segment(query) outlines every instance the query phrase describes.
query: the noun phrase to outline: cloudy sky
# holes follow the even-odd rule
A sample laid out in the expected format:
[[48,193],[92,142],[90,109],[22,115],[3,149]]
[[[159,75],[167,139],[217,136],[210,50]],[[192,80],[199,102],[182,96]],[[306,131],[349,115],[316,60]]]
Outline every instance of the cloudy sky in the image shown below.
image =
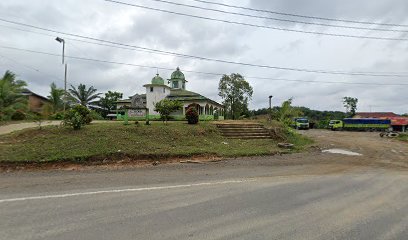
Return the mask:
[[[56,82],[58,86],[63,87],[63,69],[60,56],[47,55],[4,48],[9,47],[61,55],[62,47],[55,39],[56,35],[66,40],[66,54],[70,56],[153,67],[148,68],[74,59],[68,58],[68,83],[75,85],[82,83],[93,86],[101,92],[112,90],[123,92],[126,97],[144,91],[142,85],[149,82],[157,71],[165,78],[169,78],[171,71],[179,65],[188,80],[187,88],[219,101],[217,89],[220,75],[202,74],[197,72],[222,74],[242,73],[254,88],[254,96],[249,108],[267,108],[269,95],[273,95],[273,105],[279,105],[283,100],[293,97],[295,105],[301,105],[320,110],[344,110],[340,99],[345,96],[358,97],[360,111],[393,111],[397,113],[408,112],[408,1],[404,0],[307,0],[284,0],[210,1],[271,11],[335,19],[405,25],[405,26],[374,25],[301,18],[207,4],[191,0],[177,0],[173,2],[257,16],[257,18],[211,11],[149,0],[117,0],[131,4],[181,13],[269,27],[330,34],[403,39],[407,40],[381,40],[320,35],[233,24],[183,16],[99,0],[66,0],[62,1],[46,0],[1,0],[0,5],[0,19],[27,24],[42,28],[146,48],[221,60],[277,67],[329,71],[338,71],[350,73],[363,72],[367,75],[390,75],[394,76],[371,76],[328,74],[293,71],[223,63],[176,56],[126,47],[122,48],[92,44],[93,40],[80,38],[0,21],[0,71],[11,70],[28,83],[29,88],[35,92],[47,96],[51,82]],[[275,18],[323,24],[399,31],[385,31],[343,28],[273,20],[265,18]],[[390,84],[385,85],[318,83],[312,81],[331,82]],[[303,82],[286,80],[299,80]]]

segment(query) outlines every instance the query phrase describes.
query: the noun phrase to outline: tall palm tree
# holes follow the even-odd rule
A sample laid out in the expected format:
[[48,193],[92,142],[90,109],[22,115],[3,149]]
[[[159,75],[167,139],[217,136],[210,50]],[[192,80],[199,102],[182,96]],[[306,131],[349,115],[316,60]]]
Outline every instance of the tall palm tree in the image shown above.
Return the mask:
[[22,93],[26,84],[23,80],[16,80],[16,75],[10,71],[6,71],[2,78],[0,78],[0,120],[4,119],[5,120],[10,118],[13,113],[17,110],[26,110],[27,106],[27,99]]
[[69,90],[71,100],[81,105],[86,107],[91,106],[97,103],[97,98],[98,100],[100,93],[95,93],[98,91],[92,86],[87,89],[85,84],[80,84],[76,89],[72,84],[70,89]]
[[50,101],[50,105],[51,103],[53,113],[54,113],[62,109],[63,103],[63,101],[64,89],[57,88],[56,84],[53,82],[50,86],[50,94],[51,95],[47,96]]

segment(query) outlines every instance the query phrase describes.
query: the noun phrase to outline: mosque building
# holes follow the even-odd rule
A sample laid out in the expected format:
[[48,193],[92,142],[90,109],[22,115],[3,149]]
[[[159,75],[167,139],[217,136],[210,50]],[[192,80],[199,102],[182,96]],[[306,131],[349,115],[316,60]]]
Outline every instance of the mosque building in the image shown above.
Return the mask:
[[171,119],[180,120],[184,119],[186,110],[190,107],[195,107],[198,111],[200,120],[224,120],[224,106],[217,102],[199,94],[191,91],[186,90],[186,85],[187,81],[184,74],[183,74],[178,67],[171,75],[166,84],[164,79],[157,74],[155,77],[153,77],[150,83],[143,86],[146,90],[146,94],[136,94],[128,99],[121,100],[117,102],[117,107],[116,118],[119,120],[123,119],[126,111],[130,120],[144,119],[147,115],[150,120],[160,119],[160,115],[158,112],[154,111],[156,103],[164,99],[177,100],[182,103],[183,107],[181,110],[171,113]]

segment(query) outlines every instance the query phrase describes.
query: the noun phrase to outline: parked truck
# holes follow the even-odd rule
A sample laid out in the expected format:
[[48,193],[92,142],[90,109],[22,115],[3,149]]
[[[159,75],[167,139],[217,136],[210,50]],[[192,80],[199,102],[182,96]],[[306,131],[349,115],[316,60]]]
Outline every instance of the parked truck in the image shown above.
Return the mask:
[[294,118],[293,120],[292,127],[294,127],[296,129],[303,129],[308,130],[310,128],[310,124],[308,119],[306,118]]
[[385,131],[391,128],[391,120],[387,119],[362,118],[346,118],[342,120],[331,120],[329,123],[329,129],[334,130],[332,131],[340,130],[344,130],[365,131]]

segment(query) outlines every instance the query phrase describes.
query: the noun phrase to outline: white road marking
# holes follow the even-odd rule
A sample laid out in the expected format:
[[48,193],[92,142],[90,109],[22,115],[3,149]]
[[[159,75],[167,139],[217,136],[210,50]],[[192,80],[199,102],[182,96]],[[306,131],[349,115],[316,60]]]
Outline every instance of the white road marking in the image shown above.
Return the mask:
[[119,189],[106,190],[89,192],[83,192],[71,193],[61,194],[49,195],[37,196],[25,197],[5,199],[0,199],[0,204],[2,203],[33,200],[38,200],[58,198],[64,198],[69,197],[82,196],[100,194],[114,193],[133,192],[142,191],[163,190],[168,189],[185,188],[202,186],[206,186],[226,184],[232,184],[248,182],[257,181],[254,179],[244,179],[242,180],[234,180],[214,182],[208,182],[191,184],[175,185],[166,186],[150,187],[137,188]]

